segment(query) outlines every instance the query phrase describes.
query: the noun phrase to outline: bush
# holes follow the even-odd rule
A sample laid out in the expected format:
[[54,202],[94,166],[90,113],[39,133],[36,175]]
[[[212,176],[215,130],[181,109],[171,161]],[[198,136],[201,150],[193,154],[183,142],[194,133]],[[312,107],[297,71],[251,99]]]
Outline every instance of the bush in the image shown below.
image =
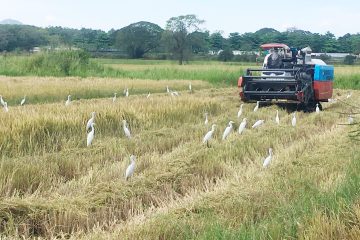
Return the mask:
[[325,62],[327,62],[331,60],[331,56],[326,54],[321,54],[321,55],[317,57],[313,57],[315,58],[323,60]]
[[68,50],[64,51],[53,51],[34,54],[28,57],[25,57],[21,59],[17,59],[16,69],[14,69],[14,72],[18,71],[20,75],[33,75],[33,74],[41,76],[87,76],[89,72],[99,71],[103,71],[103,67],[98,64],[92,63],[90,61],[90,55],[86,52],[82,50]]
[[[256,60],[258,56],[255,54],[243,54],[241,55],[236,55],[233,60],[235,61],[244,62],[256,62]],[[261,62],[259,58],[258,60],[260,62]]]
[[227,62],[228,61],[232,60],[234,56],[231,50],[232,49],[226,49],[224,50],[219,53],[218,59],[221,61]]
[[353,65],[355,63],[356,57],[357,56],[351,55],[347,55],[346,57],[345,55],[344,62],[343,60],[344,64],[349,65]]

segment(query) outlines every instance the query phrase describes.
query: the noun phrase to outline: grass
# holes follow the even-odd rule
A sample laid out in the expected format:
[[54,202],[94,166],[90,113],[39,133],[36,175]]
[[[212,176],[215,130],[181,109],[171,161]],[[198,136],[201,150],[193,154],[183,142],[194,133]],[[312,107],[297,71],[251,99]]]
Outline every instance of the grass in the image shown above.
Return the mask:
[[52,76],[60,77],[67,76],[90,77],[123,78],[132,79],[171,80],[204,80],[213,84],[234,85],[239,76],[244,72],[246,66],[235,63],[229,63],[225,64],[210,62],[198,62],[184,66],[175,65],[176,61],[158,61],[128,60],[123,66],[124,60],[90,59],[84,52],[72,51],[65,52],[45,53],[41,53],[28,56],[20,56],[12,55],[0,57],[0,75],[11,76],[43,76],[41,77]]
[[[191,61],[182,66],[177,65],[177,61],[145,60],[104,59],[89,59],[89,56],[83,52],[71,51],[73,52],[44,53],[36,54],[28,56],[22,56],[10,55],[6,57],[0,56],[0,75],[11,76],[55,76],[60,77],[64,76],[85,77],[95,77],[156,80],[203,80],[217,86],[236,86],[238,77],[243,75],[245,70],[250,67],[259,67],[251,63],[231,62],[199,61]],[[344,66],[340,65],[335,67],[335,80],[334,87],[343,89],[360,89],[360,67],[356,66]]]
[[[0,237],[16,238],[117,239],[355,239],[360,236],[359,227],[359,152],[356,142],[349,139],[348,132],[358,127],[345,125],[347,118],[337,112],[350,112],[359,100],[360,92],[354,90],[351,98],[346,98],[347,90],[336,90],[334,96],[343,101],[324,104],[324,111],[319,114],[299,112],[297,128],[291,127],[291,114],[275,105],[260,108],[258,112],[253,112],[254,103],[244,104],[244,115],[248,120],[248,127],[243,135],[233,134],[225,141],[221,141],[222,131],[230,120],[235,121],[235,132],[241,120],[236,117],[240,103],[236,87],[218,87],[203,81],[192,81],[194,93],[187,92],[188,79],[151,81],[141,79],[56,77],[0,77],[0,92],[10,104],[8,113],[0,111]],[[90,147],[86,147],[85,125],[92,111],[96,112],[95,140]],[[135,175],[125,182],[124,175],[131,153],[137,156]],[[144,71],[155,66],[160,69],[168,69],[170,65],[119,65],[129,71]],[[213,122],[217,127],[209,149],[200,142]],[[174,70],[184,67],[181,71],[207,71],[210,66],[200,65],[174,66]],[[268,169],[261,169],[269,147],[274,148],[274,158]],[[130,98],[120,96],[114,104],[111,99],[113,91],[121,92],[126,87],[130,88]],[[123,118],[129,123],[133,138],[128,140],[121,129]],[[181,92],[179,97],[173,97],[165,92],[166,85]],[[257,130],[248,128],[258,119],[265,119],[265,124]],[[24,94],[28,94],[28,104],[21,107],[18,103]],[[67,94],[72,94],[74,100],[70,106],[64,107]],[[281,125],[277,126],[274,120],[276,110],[279,110]],[[209,126],[204,125],[204,112],[209,112]],[[233,65],[217,65],[213,68],[232,69]],[[148,90],[153,94],[146,99]]]

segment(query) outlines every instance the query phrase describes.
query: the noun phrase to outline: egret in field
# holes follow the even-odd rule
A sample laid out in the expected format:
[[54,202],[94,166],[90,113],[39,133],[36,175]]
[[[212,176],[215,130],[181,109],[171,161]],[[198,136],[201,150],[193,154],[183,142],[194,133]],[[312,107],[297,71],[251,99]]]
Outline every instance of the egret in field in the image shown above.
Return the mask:
[[215,130],[216,124],[213,124],[211,130],[208,132],[206,134],[203,139],[203,143],[206,143],[207,145],[207,147],[209,147],[209,143],[208,143],[210,139],[211,139],[213,134]]
[[349,114],[348,118],[348,122],[349,124],[353,124],[354,122],[354,120],[351,114],[350,116]]
[[131,155],[130,158],[131,163],[130,164],[127,168],[125,174],[125,180],[129,180],[127,179],[129,178],[133,175],[135,168],[135,163],[136,157],[133,155]]
[[113,102],[115,102],[117,98],[117,93],[115,91],[114,96],[112,99]]
[[191,94],[192,91],[192,86],[190,81],[189,86],[189,90]]
[[166,89],[167,93],[170,93],[170,90],[168,86],[166,86]]
[[243,103],[242,105],[241,103],[240,108],[237,114],[237,117],[240,118],[241,114],[242,116],[243,108]]
[[9,111],[7,104],[7,102],[4,102],[3,107],[4,105],[4,111],[7,112]]
[[247,119],[245,118],[244,117],[239,127],[238,132],[239,134],[243,134],[242,133],[245,129],[247,123]]
[[208,123],[208,113],[206,111],[205,116],[205,122],[204,122],[206,126]]
[[233,125],[231,125],[235,122],[231,121],[230,121],[228,125],[225,129],[223,133],[222,140],[225,140],[231,132],[233,128]]
[[179,93],[176,91],[171,91],[171,95],[174,96],[179,96]]
[[87,147],[90,146],[94,138],[95,129],[94,128],[95,123],[93,123],[95,122],[91,123],[90,128],[91,126],[91,130],[87,135]]
[[292,126],[295,127],[296,125],[296,120],[297,122],[296,118],[296,114],[294,111],[292,121]]
[[276,109],[276,113],[275,122],[279,125],[280,124],[279,113],[278,109],[277,111]]
[[258,110],[259,106],[259,101],[257,101],[257,103],[253,111],[256,112]]
[[319,104],[317,102],[316,107],[316,113],[319,114],[320,112]]
[[3,107],[5,104],[4,105],[5,101],[4,101],[2,96],[0,96],[0,102]]
[[150,95],[150,91],[147,96],[147,98],[149,98],[151,94]]
[[26,100],[26,96],[23,96],[25,97],[21,100],[20,105],[23,106],[24,105]]
[[129,138],[130,140],[131,136],[130,131],[126,125],[127,124],[126,120],[123,120],[123,128],[125,136]]
[[272,148],[269,148],[269,154],[265,159],[263,163],[263,168],[266,168],[270,163],[272,159]]
[[65,103],[65,107],[66,106],[70,105],[71,101],[71,95],[68,95],[68,97]]
[[264,122],[264,120],[259,120],[255,122],[252,127],[253,129],[258,127],[262,125]]
[[93,122],[94,124],[95,118],[95,114],[97,113],[93,112],[91,113],[91,117],[88,121],[86,127],[86,131],[88,131],[92,124]]
[[349,91],[346,97],[346,98],[350,98],[352,94],[353,93]]
[[126,88],[125,96],[128,97],[129,95],[129,90],[130,89]]

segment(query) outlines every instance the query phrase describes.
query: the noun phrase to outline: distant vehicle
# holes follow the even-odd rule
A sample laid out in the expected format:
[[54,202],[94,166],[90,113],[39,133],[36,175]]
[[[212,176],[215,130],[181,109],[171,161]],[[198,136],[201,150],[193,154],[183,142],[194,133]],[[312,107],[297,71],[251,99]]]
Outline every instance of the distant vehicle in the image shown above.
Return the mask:
[[314,111],[317,103],[321,110],[321,102],[326,102],[332,97],[333,89],[334,67],[319,59],[311,59],[311,48],[307,47],[300,50],[294,48],[290,48],[286,45],[281,43],[270,43],[261,45],[262,49],[268,51],[268,54],[265,56],[263,65],[261,69],[247,69],[246,74],[238,79],[238,86],[240,89],[240,97],[244,102],[259,101],[265,102],[272,101],[276,101],[290,103],[297,103],[297,107],[306,111]]

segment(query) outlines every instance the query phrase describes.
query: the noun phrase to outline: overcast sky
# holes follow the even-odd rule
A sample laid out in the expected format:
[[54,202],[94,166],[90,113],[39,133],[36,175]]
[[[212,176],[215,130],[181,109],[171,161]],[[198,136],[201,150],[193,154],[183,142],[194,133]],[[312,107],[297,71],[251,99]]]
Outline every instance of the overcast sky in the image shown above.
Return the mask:
[[135,0],[128,1],[114,0],[6,0],[0,0],[0,20],[9,18],[21,21],[26,24],[44,27],[51,26],[60,26],[64,27],[101,29],[107,31],[112,28],[118,29],[139,21],[147,21],[157,24],[163,28],[169,18],[188,14],[195,14],[199,19],[206,20],[202,27],[212,32],[221,30],[226,38],[230,32],[253,32],[265,27],[274,28],[282,32],[290,27],[321,33],[328,31],[334,33],[337,37],[349,33],[360,33],[360,0],[303,0],[299,1],[285,0],[248,0],[244,1],[238,0]]

